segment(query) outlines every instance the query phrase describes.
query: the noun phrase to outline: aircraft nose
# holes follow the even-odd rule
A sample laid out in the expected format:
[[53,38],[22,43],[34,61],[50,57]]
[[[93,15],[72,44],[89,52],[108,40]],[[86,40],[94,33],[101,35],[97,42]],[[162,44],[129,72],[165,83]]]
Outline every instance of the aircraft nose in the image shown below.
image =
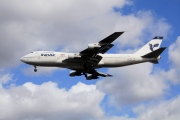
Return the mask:
[[23,63],[25,61],[24,57],[21,57],[20,59]]

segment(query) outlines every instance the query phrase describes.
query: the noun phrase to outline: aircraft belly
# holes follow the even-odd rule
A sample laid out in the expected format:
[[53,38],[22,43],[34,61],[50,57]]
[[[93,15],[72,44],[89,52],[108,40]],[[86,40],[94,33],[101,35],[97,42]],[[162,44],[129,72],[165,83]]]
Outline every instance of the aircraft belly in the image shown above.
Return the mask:
[[49,67],[53,66],[51,67],[56,66],[56,63],[53,61],[36,61],[34,62],[27,63],[29,64],[37,66],[48,66],[46,67],[50,66]]
[[56,66],[59,67],[73,69],[83,69],[82,63],[82,59],[77,59],[79,60],[75,59],[65,59],[61,61],[56,61]]
[[32,65],[36,66],[51,67],[59,67],[73,69],[81,69],[84,67],[79,63],[66,63],[54,61],[30,61],[32,62],[28,62],[26,63]]
[[83,69],[83,68],[82,64],[74,63],[63,63],[61,64],[56,64],[56,67],[59,67],[73,69]]

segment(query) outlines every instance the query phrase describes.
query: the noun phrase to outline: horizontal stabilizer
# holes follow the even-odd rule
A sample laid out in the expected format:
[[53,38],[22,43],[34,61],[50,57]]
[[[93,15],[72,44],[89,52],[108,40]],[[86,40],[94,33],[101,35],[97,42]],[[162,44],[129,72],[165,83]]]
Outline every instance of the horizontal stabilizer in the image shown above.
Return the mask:
[[160,48],[154,51],[142,56],[144,58],[157,58],[166,48],[167,47],[164,47]]
[[96,71],[97,72],[99,76],[106,77],[111,77],[112,75],[100,72]]
[[107,77],[111,77],[112,75],[100,72],[97,71],[93,69],[93,70],[89,72],[90,73],[86,76],[86,80],[98,79],[99,77],[97,76]]
[[158,60],[153,60],[155,61],[149,61],[154,64],[158,64],[159,63]]

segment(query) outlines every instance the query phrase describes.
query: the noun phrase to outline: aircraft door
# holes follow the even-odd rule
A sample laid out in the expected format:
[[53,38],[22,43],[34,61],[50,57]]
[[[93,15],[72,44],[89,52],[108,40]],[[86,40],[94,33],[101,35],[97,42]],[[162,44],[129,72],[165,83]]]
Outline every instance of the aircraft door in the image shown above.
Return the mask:
[[60,53],[58,54],[57,55],[57,62],[61,63],[65,58],[66,57],[64,53]]
[[40,60],[40,54],[39,54],[36,52],[37,59]]
[[133,57],[129,57],[128,60],[130,63],[131,64],[133,64],[135,62],[135,58]]

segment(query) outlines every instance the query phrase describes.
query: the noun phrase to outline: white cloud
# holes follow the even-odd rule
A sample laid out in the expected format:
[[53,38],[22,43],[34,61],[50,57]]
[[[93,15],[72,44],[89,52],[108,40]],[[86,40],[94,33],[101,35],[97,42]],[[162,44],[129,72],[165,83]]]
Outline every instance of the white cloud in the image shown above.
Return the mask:
[[153,69],[153,65],[149,63],[143,63],[145,64],[141,64],[119,68],[110,69],[109,73],[113,73],[114,76],[113,77],[104,79],[105,80],[98,81],[97,85],[100,90],[109,95],[110,103],[112,105],[118,107],[120,107],[124,105],[130,105],[135,104],[141,102],[157,99],[163,96],[164,94],[164,89],[165,91],[168,87],[163,79],[165,79],[163,77],[159,76],[159,74],[155,72],[153,73],[151,73]]
[[41,119],[45,120],[56,119],[54,120],[61,118],[62,120],[77,119],[77,120],[82,119],[80,120],[89,119],[94,119],[102,117],[104,114],[100,107],[100,103],[105,95],[103,93],[97,90],[95,85],[86,85],[82,83],[77,83],[79,84],[72,86],[71,90],[66,90],[62,88],[58,88],[57,84],[52,82],[47,82],[40,85],[36,85],[30,82],[29,82],[27,83],[26,83],[21,86],[15,86],[11,88],[7,89],[4,89],[0,90],[0,112],[1,114],[0,119],[15,120],[33,119],[33,120],[37,119]]
[[[156,104],[156,102],[145,106],[143,104],[134,108],[133,111],[136,116],[135,118],[125,114],[118,116],[106,116],[105,112],[100,107],[101,102],[104,98],[104,94],[97,89],[95,85],[86,85],[82,83],[79,83],[73,86],[68,90],[62,88],[58,88],[57,84],[52,82],[48,82],[38,85],[28,82],[20,86],[14,86],[8,89],[2,88],[0,90],[0,112],[1,114],[0,119],[11,120],[43,120],[59,119],[66,120],[75,119],[82,120],[86,119],[93,120],[142,120],[146,119],[149,120],[159,119],[170,120],[178,120],[180,116],[179,117],[180,105],[180,98],[179,96],[169,100],[162,100]],[[118,92],[120,91],[115,91]]]
[[138,115],[137,119],[140,120],[145,120],[143,119],[150,120],[160,119],[167,120],[178,120],[180,116],[180,96],[178,96],[170,100],[160,102],[160,103],[152,105],[153,106],[145,106],[147,107],[140,105],[142,106],[138,106],[135,110],[134,108],[134,112]]
[[171,45],[170,45],[168,53],[169,55],[169,59],[174,63],[172,64],[178,68],[180,68],[180,53],[179,55],[180,49],[180,35],[175,42]]
[[92,24],[88,22],[83,22],[88,20],[97,16],[106,14],[111,11],[113,6],[123,7],[125,3],[128,4],[126,0],[112,0],[114,1],[109,0],[105,1],[101,0],[99,1],[93,0],[84,2],[83,0],[73,1],[74,0],[69,1],[63,0],[64,1],[54,0],[49,1],[45,0],[33,0],[29,1],[19,0],[12,1],[9,0],[5,1],[0,1],[0,35],[1,44],[0,51],[0,55],[3,56],[0,60],[1,66],[10,66],[18,63],[21,56],[31,51],[40,49],[47,50],[53,50],[68,44],[69,43],[74,44],[75,48],[76,50],[78,47],[75,47],[80,43],[85,40],[91,40],[87,38],[93,34],[88,33],[93,31],[93,27],[85,24]]
[[[60,0],[30,0],[32,1],[17,0],[13,1],[9,0],[4,1],[0,1],[0,39],[1,43],[0,48],[0,67],[17,65],[21,56],[26,54],[31,51],[36,50],[49,50],[62,49],[66,51],[79,51],[87,47],[86,44],[99,41],[110,34],[115,31],[127,31],[117,41],[117,46],[122,47],[132,47],[136,49],[146,42],[147,38],[151,38],[157,35],[167,36],[170,27],[163,18],[158,20],[153,15],[150,11],[139,11],[136,13],[125,15],[113,11],[113,7],[119,7],[121,10],[126,4],[130,5],[130,0],[94,0],[88,1],[80,0],[74,1]],[[120,119],[124,120],[129,119],[135,119],[128,116],[106,116],[104,111],[100,108],[100,104],[105,94],[108,94],[110,99],[110,104],[119,107],[124,105],[131,104],[157,99],[164,95],[164,90],[167,90],[167,86],[164,80],[164,76],[161,76],[153,72],[153,66],[150,64],[142,64],[123,68],[114,69],[110,69],[108,73],[113,73],[114,77],[105,79],[97,82],[97,89],[95,85],[87,85],[80,83],[71,87],[69,91],[58,87],[56,83],[49,82],[38,85],[31,83],[26,83],[21,86],[15,86],[5,90],[1,85],[0,92],[0,119],[16,120],[27,119],[41,119],[45,120],[52,119],[102,119],[113,120]],[[172,105],[170,102],[179,101],[179,96],[178,99],[163,103],[146,109],[142,107],[142,111],[135,111],[139,118],[141,119],[149,115],[151,119],[157,118],[163,116],[160,112],[164,112],[168,113]],[[170,48],[169,54],[172,55],[171,58],[175,57],[172,61],[175,65],[179,66],[179,57],[173,55],[174,52],[179,52],[179,39],[176,44],[173,44]],[[169,72],[168,77],[171,76],[172,80],[179,79],[178,68],[173,67]],[[1,84],[6,83],[11,79],[11,75],[2,73],[0,80]],[[55,70],[49,70],[39,69],[37,73],[50,73]],[[33,68],[28,68],[23,71],[27,74],[33,72]],[[170,118],[170,114],[166,114],[166,118]],[[175,112],[173,117],[179,116]],[[179,106],[178,102],[174,103]],[[167,109],[163,109],[163,107],[167,107]],[[159,114],[156,114],[156,109]]]
[[126,5],[133,4],[128,0],[102,0],[98,1],[94,0],[88,1],[80,0],[76,1],[70,0],[72,1],[62,0],[64,1],[54,0],[49,1],[47,0],[30,0],[32,1],[17,0],[13,1],[9,0],[4,1],[0,1],[0,38],[1,42],[0,49],[0,55],[4,56],[0,58],[0,65],[4,67],[5,66],[9,66],[16,65],[20,62],[19,59],[22,56],[34,50],[52,50],[59,49],[72,52],[75,51],[79,52],[88,46],[86,44],[93,42],[96,42],[106,37],[111,34],[115,31],[129,31],[122,36],[121,39],[117,40],[123,46],[136,46],[142,43],[141,39],[143,39],[142,35],[145,30],[147,34],[152,34],[159,33],[165,36],[170,28],[168,24],[163,20],[156,20],[153,16],[150,11],[142,11],[134,14],[124,15],[113,11],[113,7],[117,7],[121,9]]
[[1,69],[0,70],[0,84],[4,84],[10,82],[8,81],[12,80],[13,74],[6,73],[5,70]]
[[172,83],[172,84],[177,85],[175,84],[180,84],[180,53],[179,55],[180,51],[180,37],[178,37],[176,41],[172,44],[170,46],[168,50],[168,57],[170,62],[169,65],[171,65],[169,70],[165,71],[163,71],[161,72],[163,76],[166,76],[164,77]]

